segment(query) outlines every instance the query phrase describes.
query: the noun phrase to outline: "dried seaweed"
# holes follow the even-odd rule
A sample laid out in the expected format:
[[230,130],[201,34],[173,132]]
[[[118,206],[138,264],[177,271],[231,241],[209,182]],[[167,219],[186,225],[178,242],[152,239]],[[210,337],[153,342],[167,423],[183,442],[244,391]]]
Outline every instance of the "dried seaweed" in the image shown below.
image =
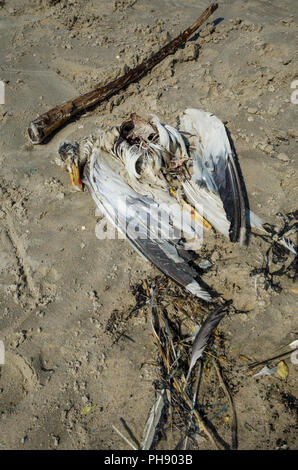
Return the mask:
[[[203,433],[210,441],[215,449],[228,448],[223,440],[219,438],[214,426],[210,426],[204,418],[200,407],[197,403],[201,373],[205,369],[199,365],[195,375],[195,384],[187,383],[186,376],[189,369],[189,361],[191,356],[190,331],[191,325],[198,325],[198,316],[202,321],[202,314],[209,313],[208,307],[202,305],[199,299],[193,298],[187,300],[183,298],[185,294],[179,287],[175,286],[169,281],[163,281],[159,284],[160,279],[146,281],[150,287],[149,312],[149,317],[155,342],[158,349],[160,369],[162,380],[158,384],[159,388],[168,392],[167,406],[171,405],[170,413],[176,427],[180,429],[184,435],[179,446],[184,449],[188,448],[197,432]],[[221,312],[220,318],[224,315],[223,310],[228,309],[230,303],[224,303],[215,307],[217,313]],[[174,303],[168,302],[172,297],[176,298]],[[213,328],[208,333],[208,338],[212,332]],[[235,439],[233,439],[233,449],[235,446]],[[207,345],[208,341],[204,345],[204,350]],[[168,308],[164,307],[165,302]]]
[[[275,277],[286,276],[294,281],[297,279],[298,273],[298,256],[293,254],[289,248],[290,247],[293,251],[297,253],[297,247],[298,221],[298,211],[285,214],[280,213],[276,214],[283,220],[283,226],[278,231],[274,226],[267,224],[263,226],[272,237],[268,237],[265,235],[253,235],[260,237],[270,244],[270,245],[265,254],[263,266],[260,268],[256,268],[251,271],[250,276],[263,275],[265,279],[264,286],[265,290],[271,289],[276,292],[281,292],[282,290],[280,283],[275,281]],[[296,236],[296,244],[289,238],[290,234]],[[276,264],[280,266],[278,269],[275,269]]]
[[[154,449],[158,444],[159,438],[169,424],[173,428],[180,431],[183,437],[178,445],[182,449],[193,448],[198,445],[197,440],[204,440],[204,436],[209,440],[215,449],[225,449],[230,447],[218,434],[213,423],[215,418],[231,407],[233,414],[232,432],[233,436],[231,449],[237,447],[234,424],[235,416],[231,395],[224,388],[229,404],[221,404],[220,409],[208,419],[206,413],[208,409],[201,402],[205,398],[200,396],[200,382],[202,375],[205,382],[205,376],[216,356],[216,350],[210,351],[212,343],[216,340],[217,348],[223,346],[223,336],[217,332],[215,336],[212,332],[223,316],[230,312],[239,313],[231,303],[219,298],[216,304],[208,306],[194,296],[191,296],[178,286],[164,276],[158,276],[154,278],[149,278],[133,286],[131,290],[135,298],[135,305],[127,311],[121,312],[114,310],[107,323],[106,330],[115,338],[113,342],[118,342],[120,338],[129,338],[127,332],[130,321],[134,315],[147,314],[157,349],[157,358],[154,363],[158,369],[159,380],[155,381],[156,395],[156,401],[152,406],[144,431],[144,437],[142,443],[137,446],[138,441],[132,438],[132,434],[125,427],[130,439],[125,438],[125,442],[131,447],[139,449]],[[197,330],[209,321],[213,317],[217,319],[204,337],[204,346],[201,357],[197,364],[192,364],[192,375],[189,367],[191,359],[192,345],[194,337],[193,329]],[[115,431],[124,438],[122,433],[116,427]]]

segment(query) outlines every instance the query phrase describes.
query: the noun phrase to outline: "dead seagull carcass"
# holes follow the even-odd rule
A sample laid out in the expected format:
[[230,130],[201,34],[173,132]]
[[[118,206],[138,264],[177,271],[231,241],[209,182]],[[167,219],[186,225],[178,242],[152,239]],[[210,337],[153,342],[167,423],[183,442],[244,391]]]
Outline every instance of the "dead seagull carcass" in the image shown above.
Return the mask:
[[248,225],[264,230],[261,220],[246,208],[237,163],[224,125],[215,115],[197,109],[186,109],[177,128],[164,124],[154,115],[147,121],[134,113],[118,127],[98,131],[81,142],[63,142],[59,147],[59,164],[64,166],[70,174],[72,185],[80,191],[86,185],[99,209],[129,241],[140,254],[149,260],[166,275],[198,297],[210,302],[211,296],[207,288],[190,265],[190,249],[199,248],[197,241],[201,240],[203,228],[213,227],[233,242],[245,243]]

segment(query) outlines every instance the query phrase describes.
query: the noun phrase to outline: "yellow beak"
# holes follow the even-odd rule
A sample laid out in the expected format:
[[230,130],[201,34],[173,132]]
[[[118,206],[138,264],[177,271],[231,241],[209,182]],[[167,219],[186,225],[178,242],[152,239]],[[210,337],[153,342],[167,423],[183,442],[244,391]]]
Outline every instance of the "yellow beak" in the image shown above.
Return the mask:
[[69,171],[70,176],[72,185],[76,190],[81,191],[83,190],[83,185],[80,177],[80,173],[79,169],[75,163],[72,163],[72,167],[71,171]]

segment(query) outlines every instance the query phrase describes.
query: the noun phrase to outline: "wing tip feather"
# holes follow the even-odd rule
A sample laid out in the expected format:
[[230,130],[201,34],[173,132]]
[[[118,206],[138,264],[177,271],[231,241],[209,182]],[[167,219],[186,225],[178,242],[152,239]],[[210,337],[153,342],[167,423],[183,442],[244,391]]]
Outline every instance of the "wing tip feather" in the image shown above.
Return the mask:
[[205,290],[194,280],[193,281],[185,286],[186,290],[187,290],[196,296],[200,298],[201,298],[207,302],[210,302],[211,300],[211,295]]

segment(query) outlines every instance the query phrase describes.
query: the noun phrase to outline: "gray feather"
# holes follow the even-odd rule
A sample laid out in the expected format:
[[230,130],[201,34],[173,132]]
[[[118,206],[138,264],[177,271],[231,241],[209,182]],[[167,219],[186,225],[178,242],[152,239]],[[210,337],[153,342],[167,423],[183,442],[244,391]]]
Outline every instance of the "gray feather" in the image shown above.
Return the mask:
[[[210,113],[195,109],[186,109],[180,121],[180,131],[187,134],[193,165],[192,185],[184,185],[185,190],[192,203],[204,204],[204,217],[221,232],[233,241],[239,240],[241,245],[244,241],[246,231],[245,206],[241,183],[232,149],[223,123],[215,116]],[[228,233],[226,227],[228,221],[229,226]]]
[[201,357],[203,353],[209,342],[210,337],[213,331],[222,319],[227,313],[225,310],[228,305],[226,303],[225,305],[213,311],[207,318],[203,323],[196,336],[192,348],[192,353],[191,357],[189,370],[187,376],[186,381],[188,381],[191,372],[196,363]]

